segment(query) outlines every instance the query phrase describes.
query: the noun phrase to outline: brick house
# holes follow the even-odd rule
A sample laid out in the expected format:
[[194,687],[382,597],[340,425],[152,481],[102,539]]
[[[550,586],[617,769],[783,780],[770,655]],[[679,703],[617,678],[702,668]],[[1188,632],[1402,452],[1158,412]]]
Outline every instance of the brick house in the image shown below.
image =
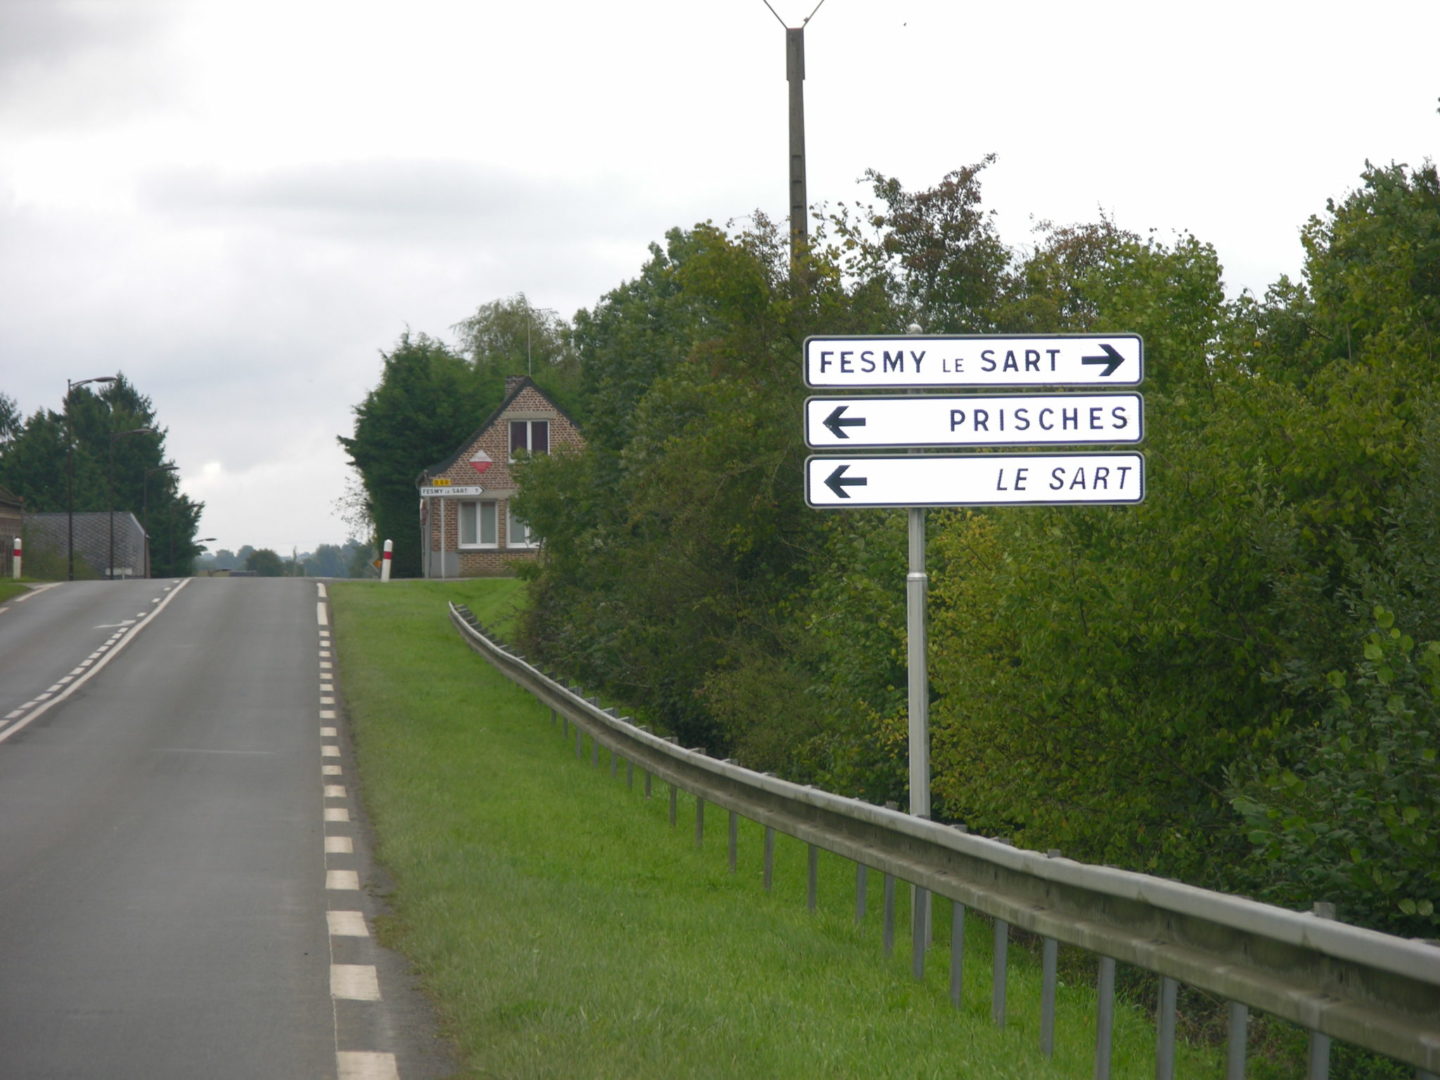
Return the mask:
[[[581,448],[584,441],[575,422],[527,376],[507,377],[504,401],[450,457],[423,470],[419,477],[423,576],[430,578],[497,576],[513,573],[515,563],[536,559],[540,541],[510,511],[510,501],[518,490],[511,468],[517,453],[550,453],[563,448]],[[443,493],[449,487],[455,494]]]

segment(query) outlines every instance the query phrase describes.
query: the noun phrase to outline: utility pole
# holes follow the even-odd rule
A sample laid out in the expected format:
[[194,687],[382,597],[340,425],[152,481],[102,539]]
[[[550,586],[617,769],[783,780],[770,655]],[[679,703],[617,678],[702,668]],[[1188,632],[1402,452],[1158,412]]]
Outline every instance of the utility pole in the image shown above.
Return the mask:
[[799,27],[789,27],[767,0],[762,0],[786,30],[786,70],[789,89],[789,208],[792,266],[808,243],[808,202],[806,174],[803,85],[805,76],[804,53],[804,29],[825,1],[820,1]]
[[786,66],[789,91],[789,157],[790,229],[793,261],[808,242],[808,207],[805,154],[804,109],[804,25],[799,28],[786,28]]

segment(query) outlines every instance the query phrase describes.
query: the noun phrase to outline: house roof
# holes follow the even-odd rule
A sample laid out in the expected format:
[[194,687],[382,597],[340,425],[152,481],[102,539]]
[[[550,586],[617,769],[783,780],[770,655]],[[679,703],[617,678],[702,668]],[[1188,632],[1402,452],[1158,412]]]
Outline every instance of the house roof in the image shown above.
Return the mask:
[[507,379],[507,393],[499,406],[464,440],[460,443],[455,452],[445,459],[422,470],[416,479],[417,486],[422,485],[430,478],[444,472],[456,463],[462,454],[499,421],[514,401],[527,387],[532,388],[538,393],[563,417],[573,426],[578,427],[573,418],[528,376],[512,376]]

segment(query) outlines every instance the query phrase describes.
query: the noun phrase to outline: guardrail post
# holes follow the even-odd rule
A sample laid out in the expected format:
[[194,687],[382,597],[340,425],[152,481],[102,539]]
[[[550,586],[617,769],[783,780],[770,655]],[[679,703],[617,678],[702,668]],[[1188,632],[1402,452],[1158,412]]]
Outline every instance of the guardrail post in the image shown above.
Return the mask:
[[868,868],[866,864],[856,862],[856,896],[855,919],[857,925],[862,923],[866,914],[868,885]]
[[892,874],[885,873],[883,891],[884,898],[883,931],[883,947],[885,955],[889,956],[893,952],[894,938],[895,904],[895,880]]
[[[1312,1029],[1309,1034],[1308,1056],[1306,1080],[1328,1080],[1331,1040],[1329,1036]],[[1317,918],[1331,920],[1336,917],[1336,909],[1334,903],[1324,902],[1313,903],[1312,912]]]
[[817,905],[818,883],[818,864],[819,848],[811,842],[808,846],[807,855],[807,910],[814,913]]
[[773,882],[774,836],[774,828],[768,825],[764,829],[763,856],[763,885],[766,891],[771,890]]
[[961,902],[952,900],[951,956],[950,963],[950,1000],[956,1009],[961,1008],[963,991],[964,949],[966,906]]
[[1329,1080],[1330,1037],[1320,1032],[1312,1030],[1309,1034],[1309,1041],[1306,1080]]
[[930,895],[928,890],[918,885],[913,887],[912,916],[912,975],[918,981],[924,979],[925,956],[929,941],[930,905]]
[[1111,1072],[1111,1059],[1114,1007],[1115,961],[1112,957],[1100,956],[1097,986],[1097,1028],[1094,1079],[1099,1080],[1109,1080]]
[[696,801],[695,832],[695,847],[703,847],[705,799],[697,794]]
[[738,858],[738,823],[739,815],[733,810],[728,813],[728,865],[731,873],[736,872]]
[[1248,1007],[1242,1003],[1230,1001],[1228,1011],[1227,1036],[1226,1080],[1245,1080],[1245,1071],[1247,1051]]
[[1162,976],[1159,985],[1157,1008],[1156,1080],[1173,1080],[1174,1074],[1176,1023],[1176,1011],[1178,992],[1178,982],[1170,977]]
[[996,1026],[1003,1028],[1006,1022],[1006,997],[1008,970],[1008,939],[1009,923],[1003,919],[994,918],[993,978],[992,999],[992,1018]]
[[1047,1057],[1053,1057],[1058,958],[1058,943],[1054,938],[1045,937],[1042,943],[1042,986],[1040,1048],[1043,1055]]

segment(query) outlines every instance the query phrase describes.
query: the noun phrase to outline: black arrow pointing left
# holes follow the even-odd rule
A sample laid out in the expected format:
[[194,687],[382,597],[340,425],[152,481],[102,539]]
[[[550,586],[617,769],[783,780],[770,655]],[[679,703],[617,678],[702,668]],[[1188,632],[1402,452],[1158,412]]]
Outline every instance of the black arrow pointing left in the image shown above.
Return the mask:
[[868,486],[868,479],[861,477],[845,477],[846,473],[850,467],[849,463],[839,465],[824,482],[838,498],[847,499],[851,497],[844,488]]
[[823,422],[824,426],[831,431],[832,435],[838,439],[848,439],[849,435],[843,430],[848,427],[866,427],[866,420],[861,417],[844,417],[849,405],[842,404],[837,406]]

